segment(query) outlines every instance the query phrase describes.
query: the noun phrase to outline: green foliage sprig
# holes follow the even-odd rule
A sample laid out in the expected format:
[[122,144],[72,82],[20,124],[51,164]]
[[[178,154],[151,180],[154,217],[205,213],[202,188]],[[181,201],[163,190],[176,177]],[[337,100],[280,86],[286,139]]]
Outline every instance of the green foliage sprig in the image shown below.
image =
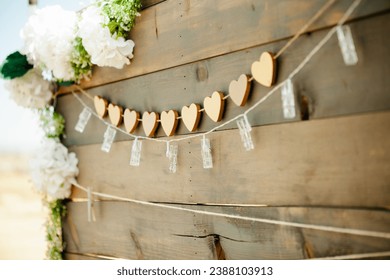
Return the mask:
[[59,113],[54,110],[54,107],[50,106],[40,110],[39,115],[40,125],[44,132],[46,137],[49,138],[59,138],[63,135],[65,126],[65,120],[63,116]]
[[74,71],[75,81],[78,82],[83,78],[88,78],[91,76],[92,72],[92,66],[91,57],[85,49],[82,43],[82,39],[80,37],[76,37],[75,41],[73,43],[73,50],[71,60],[71,64]]
[[63,200],[56,200],[48,203],[49,212],[49,217],[46,224],[47,233],[46,237],[48,242],[48,246],[46,254],[47,258],[51,260],[63,260],[63,252],[65,245],[63,241],[62,234],[62,220],[65,216],[67,211],[66,206]]
[[3,63],[0,67],[0,73],[2,78],[5,79],[12,79],[23,76],[25,74],[31,69],[34,67],[30,64],[27,59],[27,56],[22,54],[18,51],[17,51],[13,53],[9,55],[8,55]]
[[110,30],[111,34],[116,34],[117,37],[121,37],[128,38],[128,33],[135,24],[136,17],[141,9],[142,5],[140,0],[108,0],[100,2],[102,9],[103,14],[108,15],[109,21],[106,25]]

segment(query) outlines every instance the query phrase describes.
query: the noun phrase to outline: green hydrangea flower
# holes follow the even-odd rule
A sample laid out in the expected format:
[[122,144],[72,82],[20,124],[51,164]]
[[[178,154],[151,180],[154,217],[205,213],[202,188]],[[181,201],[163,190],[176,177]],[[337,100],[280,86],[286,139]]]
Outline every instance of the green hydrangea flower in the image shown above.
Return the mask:
[[142,5],[140,0],[108,0],[100,3],[102,10],[103,14],[109,18],[109,22],[105,25],[109,28],[112,35],[116,34],[117,37],[122,37],[127,38],[128,33],[135,24],[136,15],[137,17],[141,9]]

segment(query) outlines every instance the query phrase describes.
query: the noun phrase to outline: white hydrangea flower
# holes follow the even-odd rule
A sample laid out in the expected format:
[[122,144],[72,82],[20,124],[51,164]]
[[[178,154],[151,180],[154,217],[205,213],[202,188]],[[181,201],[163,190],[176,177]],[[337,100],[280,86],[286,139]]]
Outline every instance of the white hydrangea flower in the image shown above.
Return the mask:
[[54,199],[63,199],[69,197],[71,193],[71,188],[72,182],[79,172],[77,165],[78,161],[74,153],[69,153],[66,147],[57,140],[50,138],[44,138],[42,146],[38,152],[36,157],[32,162],[32,178],[35,186],[40,192],[45,193]]
[[54,77],[59,80],[74,80],[74,72],[70,62],[73,49],[73,42],[76,36],[77,16],[75,12],[71,11],[66,11],[57,5],[47,7],[36,11],[28,20],[26,24],[21,31],[21,36],[24,42],[24,46],[20,52],[28,56],[29,61],[38,66],[51,71]]
[[47,105],[50,100],[52,96],[51,86],[50,82],[43,79],[40,73],[37,70],[33,69],[27,72],[26,74],[21,77],[16,78],[9,80],[4,81],[4,87],[9,91],[11,99],[15,101],[17,105],[28,108],[34,108],[36,109],[43,108]]
[[91,56],[91,62],[101,67],[105,66],[114,67],[120,69],[126,64],[130,64],[130,59],[133,58],[133,50],[135,43],[131,40],[126,40],[122,37],[116,38],[116,34],[112,35],[108,27],[103,27],[103,24],[108,22],[109,20],[106,16],[102,15],[100,9],[95,6],[89,6],[82,14],[78,26],[79,29],[78,34],[82,39],[83,46]]

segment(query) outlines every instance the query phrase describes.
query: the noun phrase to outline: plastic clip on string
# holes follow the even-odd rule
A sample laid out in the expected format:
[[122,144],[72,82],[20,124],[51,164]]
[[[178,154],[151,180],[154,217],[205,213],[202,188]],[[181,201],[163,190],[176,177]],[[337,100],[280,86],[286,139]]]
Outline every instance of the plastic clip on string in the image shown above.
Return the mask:
[[169,161],[169,171],[172,173],[176,173],[177,169],[177,161],[178,149],[178,145],[177,143],[169,144],[169,142],[167,142],[167,145],[169,145],[169,148],[167,152],[168,157]]
[[238,119],[237,120],[236,122],[239,129],[240,134],[244,147],[246,151],[249,151],[254,149],[254,146],[251,135],[252,128],[248,120],[246,115],[244,115],[244,116]]
[[82,133],[83,133],[86,126],[88,122],[91,117],[92,114],[90,109],[86,107],[85,106],[79,116],[78,121],[76,124],[75,129],[77,132]]
[[88,199],[87,204],[88,222],[95,222],[96,220],[93,207],[92,194],[91,188],[88,187],[87,191],[87,195]]
[[295,102],[294,91],[293,84],[290,78],[289,80],[286,80],[282,87],[281,92],[281,96],[283,112],[283,115],[285,119],[292,119],[296,117]]
[[358,58],[356,50],[351,31],[350,27],[347,25],[342,25],[337,27],[337,35],[344,62],[347,66],[356,65],[358,61]]
[[201,152],[203,163],[203,167],[204,169],[208,169],[213,168],[213,162],[212,158],[210,141],[204,134],[203,137],[201,141]]
[[112,144],[114,141],[117,131],[113,127],[109,126],[107,126],[107,128],[104,134],[104,139],[103,143],[101,147],[101,150],[108,153],[110,151]]
[[131,153],[130,162],[129,164],[132,166],[140,166],[141,155],[142,147],[142,141],[138,140],[137,136],[134,140],[132,147]]

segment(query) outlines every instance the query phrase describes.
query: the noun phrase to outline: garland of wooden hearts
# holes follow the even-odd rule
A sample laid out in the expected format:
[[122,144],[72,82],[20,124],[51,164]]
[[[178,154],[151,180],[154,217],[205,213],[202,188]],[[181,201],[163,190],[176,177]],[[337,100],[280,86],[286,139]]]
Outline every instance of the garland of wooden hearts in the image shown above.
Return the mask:
[[[317,12],[286,44],[279,52],[274,55],[269,52],[263,52],[258,61],[252,62],[251,69],[252,76],[241,74],[237,80],[231,81],[229,85],[229,94],[227,95],[219,91],[214,91],[211,96],[204,97],[202,110],[199,104],[194,103],[182,107],[180,117],[177,111],[173,110],[164,111],[160,114],[156,112],[144,112],[140,120],[140,113],[127,108],[123,112],[123,108],[115,104],[111,104],[105,99],[99,96],[94,96],[94,104],[98,116],[102,119],[108,115],[113,126],[119,127],[123,121],[127,133],[132,134],[141,121],[146,137],[153,137],[160,122],[166,136],[170,136],[174,135],[180,118],[189,132],[194,132],[197,128],[203,111],[207,114],[209,118],[215,122],[219,122],[222,120],[225,106],[225,100],[230,97],[235,105],[240,106],[245,106],[251,90],[251,81],[254,79],[260,84],[266,87],[272,87],[275,83],[277,72],[276,59],[289,47],[297,40],[299,36],[305,32],[311,24],[319,18],[336,0],[328,0]],[[290,80],[310,59],[323,45],[330,37],[325,37],[312,51],[298,67],[294,71],[289,77]],[[339,27],[344,24],[347,19],[359,4],[362,0],[354,0],[354,1],[336,25]],[[256,102],[244,115],[251,110],[262,102]],[[269,96],[277,88],[273,88],[266,96]],[[334,33],[336,29],[334,28],[329,32],[329,36]]]
[[266,87],[270,87],[275,83],[276,71],[276,64],[273,55],[269,52],[263,52],[260,57],[259,61],[254,62],[251,67],[252,77],[243,73],[237,80],[231,81],[229,87],[229,94],[227,95],[219,91],[214,91],[211,96],[204,97],[202,110],[199,104],[193,103],[188,106],[183,106],[181,110],[181,117],[176,110],[164,111],[160,114],[156,112],[144,112],[140,120],[140,113],[134,110],[127,108],[125,110],[120,106],[109,102],[105,99],[99,96],[94,96],[94,104],[96,112],[101,119],[108,115],[113,126],[118,127],[124,122],[126,132],[133,133],[141,121],[144,132],[147,137],[153,137],[160,123],[166,136],[173,136],[178,126],[179,120],[182,120],[188,131],[195,132],[199,124],[203,110],[209,118],[216,123],[222,121],[225,105],[225,100],[230,97],[235,105],[240,106],[245,106],[251,90],[251,82],[254,78],[260,84]]

